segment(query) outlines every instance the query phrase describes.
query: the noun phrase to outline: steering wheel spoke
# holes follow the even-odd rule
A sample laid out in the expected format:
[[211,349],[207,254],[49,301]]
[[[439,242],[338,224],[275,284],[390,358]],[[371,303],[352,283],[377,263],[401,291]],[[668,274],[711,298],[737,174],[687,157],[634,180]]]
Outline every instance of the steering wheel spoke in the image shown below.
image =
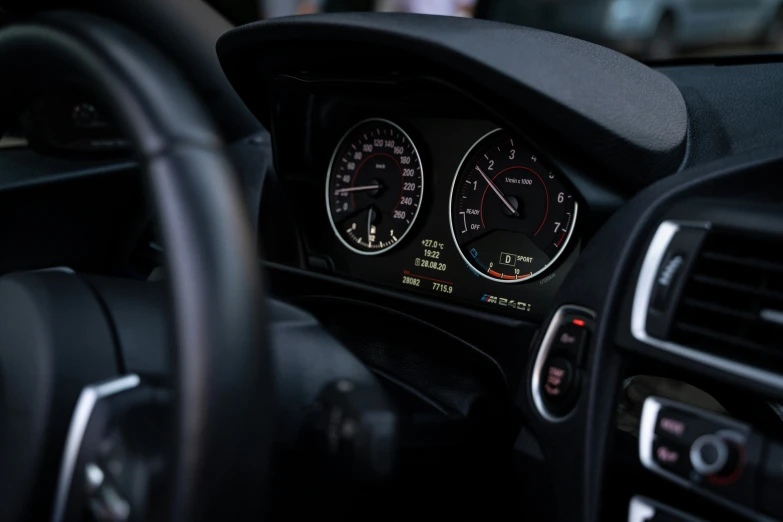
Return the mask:
[[53,522],[81,521],[87,512],[97,522],[124,522],[132,520],[153,520],[162,513],[157,508],[167,483],[168,464],[166,451],[171,432],[171,402],[169,392],[142,383],[138,375],[127,375],[118,378],[85,387],[81,393],[74,409],[65,446],[57,489]]

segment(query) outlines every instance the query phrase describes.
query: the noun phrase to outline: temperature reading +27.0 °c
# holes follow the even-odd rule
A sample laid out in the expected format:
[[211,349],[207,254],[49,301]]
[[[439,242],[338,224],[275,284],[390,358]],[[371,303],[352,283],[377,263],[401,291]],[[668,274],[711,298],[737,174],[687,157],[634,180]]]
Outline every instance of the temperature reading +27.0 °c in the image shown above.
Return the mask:
[[464,157],[453,182],[450,211],[450,222],[454,240],[462,257],[475,272],[485,278],[502,283],[516,283],[529,280],[543,273],[552,266],[565,249],[573,232],[579,206],[573,196],[534,152],[520,139],[498,129],[481,138]]
[[439,261],[442,252],[446,246],[444,242],[431,239],[423,239],[420,244],[423,247],[422,254],[414,259],[415,272],[407,269],[403,271],[402,283],[406,285],[413,286],[422,289],[426,289],[441,293],[448,294],[453,293],[453,283],[443,279],[443,274],[447,269],[447,263]]

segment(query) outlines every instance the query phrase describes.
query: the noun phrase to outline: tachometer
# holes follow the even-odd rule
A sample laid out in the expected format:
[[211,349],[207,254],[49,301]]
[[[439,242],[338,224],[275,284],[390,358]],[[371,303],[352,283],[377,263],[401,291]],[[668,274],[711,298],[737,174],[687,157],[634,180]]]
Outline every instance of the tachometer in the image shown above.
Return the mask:
[[577,216],[578,204],[556,176],[523,141],[499,129],[481,138],[467,153],[461,163],[452,186],[450,212],[451,231],[461,256],[476,273],[488,279],[503,283],[516,283],[526,281],[542,274],[552,266],[565,249],[572,235]]
[[326,200],[331,223],[335,233],[345,246],[354,252],[365,255],[376,255],[388,251],[399,243],[412,227],[420,210],[423,194],[423,180],[421,160],[414,144],[408,135],[397,125],[387,120],[372,119],[361,122],[348,131],[336,148],[331,161],[326,184]]

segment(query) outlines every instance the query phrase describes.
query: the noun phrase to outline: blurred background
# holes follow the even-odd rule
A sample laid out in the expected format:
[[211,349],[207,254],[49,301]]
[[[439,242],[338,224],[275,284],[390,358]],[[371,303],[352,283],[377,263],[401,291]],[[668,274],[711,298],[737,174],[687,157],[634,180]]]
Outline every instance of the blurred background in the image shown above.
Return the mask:
[[378,11],[423,13],[428,14],[482,18],[543,29],[599,43],[641,59],[657,60],[704,55],[723,55],[778,52],[783,51],[783,0],[207,0],[235,24],[241,24],[261,19],[320,12]]

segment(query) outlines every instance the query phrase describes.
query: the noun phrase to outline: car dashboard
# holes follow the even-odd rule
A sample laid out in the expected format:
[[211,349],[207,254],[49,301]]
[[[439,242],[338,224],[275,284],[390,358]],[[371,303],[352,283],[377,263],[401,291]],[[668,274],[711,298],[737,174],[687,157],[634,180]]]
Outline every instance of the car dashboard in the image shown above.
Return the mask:
[[[271,21],[233,31],[219,42],[218,51],[225,74],[248,107],[270,131],[276,174],[263,198],[259,223],[272,290],[313,312],[330,331],[382,375],[469,416],[476,407],[444,396],[433,382],[471,381],[470,393],[491,398],[487,385],[499,369],[520,416],[515,451],[525,463],[524,478],[515,486],[542,511],[534,515],[564,520],[582,519],[584,508],[604,520],[632,519],[640,504],[666,514],[670,508],[648,500],[665,490],[667,503],[693,508],[708,518],[719,516],[721,504],[697,475],[681,472],[674,482],[711,500],[694,506],[671,482],[650,480],[640,466],[657,473],[665,463],[648,456],[657,453],[678,461],[687,448],[667,446],[640,415],[646,398],[656,394],[692,401],[688,394],[668,393],[659,376],[679,378],[705,389],[740,418],[736,404],[759,404],[758,389],[720,387],[711,369],[698,376],[649,350],[659,344],[623,336],[635,284],[633,253],[643,249],[648,233],[636,223],[651,223],[678,207],[677,222],[691,222],[706,197],[712,224],[727,226],[716,210],[728,199],[738,204],[752,199],[758,207],[778,197],[765,169],[752,170],[754,157],[774,164],[781,131],[757,126],[773,117],[762,107],[775,97],[770,90],[744,91],[736,75],[779,74],[780,65],[724,62],[651,68],[600,48],[532,30],[437,18],[345,15]],[[780,420],[760,411],[742,420],[776,437]],[[754,503],[737,488],[717,488],[742,500],[725,503],[741,518]],[[685,299],[701,322],[714,320],[705,310],[727,314],[725,308]],[[745,169],[757,179],[753,189],[738,186],[738,171]],[[662,270],[677,271],[675,252],[660,257]],[[668,314],[661,337],[682,326]],[[295,222],[296,238],[280,236],[281,225]],[[651,379],[653,391],[637,391]],[[761,500],[755,510],[771,513]],[[673,278],[663,271],[655,281]]]
[[[320,48],[317,58],[307,50],[307,43],[288,43],[286,21],[274,21],[265,34],[270,42],[259,42],[247,27],[223,38],[218,47],[224,71],[247,106],[269,130],[275,160],[274,189],[265,193],[261,212],[268,218],[258,221],[266,262],[292,275],[291,269],[376,293],[419,302],[435,308],[527,322],[541,321],[584,243],[621,204],[637,183],[677,168],[684,152],[685,128],[680,95],[656,73],[649,84],[619,84],[601,71],[583,67],[585,57],[577,51],[569,60],[545,62],[534,53],[504,57],[465,40],[459,53],[445,39],[429,53],[417,53],[409,34],[391,32],[385,40],[366,30],[362,15],[345,15],[346,31],[365,43],[358,47],[318,34],[323,28],[315,24],[305,37]],[[583,94],[566,82],[551,85],[544,69],[555,67],[557,75],[572,76],[583,68],[590,77],[640,107],[633,117],[623,122],[585,83]],[[549,55],[557,45],[571,47],[570,39],[550,43],[546,33],[531,31],[504,35],[512,47],[532,45]],[[648,163],[661,169],[638,168],[638,179],[615,184],[610,173],[626,161]],[[674,105],[661,116],[647,105],[651,98],[665,100],[674,94]],[[506,59],[534,59],[527,67],[509,67]],[[280,53],[257,54],[258,45],[276,46]],[[489,70],[478,79],[474,64],[480,59]],[[419,32],[440,38],[425,24]],[[473,63],[460,52],[473,51]],[[622,65],[634,68],[638,63],[628,59]],[[288,286],[305,286],[305,278]]]
[[[641,494],[719,520],[726,506],[738,520],[780,515],[757,499],[719,501],[722,484],[706,484],[678,471],[662,473],[649,444],[639,461],[639,439],[651,443],[634,383],[666,377],[705,390],[749,432],[756,430],[779,448],[783,439],[780,417],[780,358],[735,349],[757,348],[778,323],[754,331],[746,308],[763,305],[768,317],[778,317],[779,271],[774,245],[780,238],[780,168],[783,163],[783,109],[779,95],[783,69],[780,57],[729,58],[648,66],[600,47],[550,33],[480,21],[431,17],[349,14],[274,20],[232,30],[218,41],[217,53],[223,73],[257,126],[226,143],[257,230],[261,266],[270,298],[304,309],[371,370],[416,419],[475,420],[488,434],[482,447],[513,448],[515,470],[497,472],[483,454],[473,455],[482,466],[459,469],[463,455],[420,468],[422,489],[403,494],[428,496],[427,482],[447,480],[431,471],[446,464],[454,466],[448,487],[475,498],[474,488],[502,490],[529,515],[561,520],[622,520]],[[159,277],[163,251],[136,166],[109,122],[91,120],[98,104],[82,96],[61,96],[27,104],[11,128],[31,145],[0,149],[0,207],[8,222],[24,222],[26,233],[0,232],[2,272],[66,265],[79,271],[147,280]],[[288,326],[275,317],[282,307],[276,303],[266,318],[273,338]],[[14,255],[31,236],[40,239],[38,252]],[[218,99],[215,120],[236,124]],[[721,365],[705,364],[709,350],[721,351]],[[741,275],[714,266],[735,262]],[[660,290],[660,281],[674,281],[677,291]],[[66,140],[44,133],[47,127],[59,128]],[[654,414],[672,405],[662,399]],[[545,394],[569,396],[562,403]]]

